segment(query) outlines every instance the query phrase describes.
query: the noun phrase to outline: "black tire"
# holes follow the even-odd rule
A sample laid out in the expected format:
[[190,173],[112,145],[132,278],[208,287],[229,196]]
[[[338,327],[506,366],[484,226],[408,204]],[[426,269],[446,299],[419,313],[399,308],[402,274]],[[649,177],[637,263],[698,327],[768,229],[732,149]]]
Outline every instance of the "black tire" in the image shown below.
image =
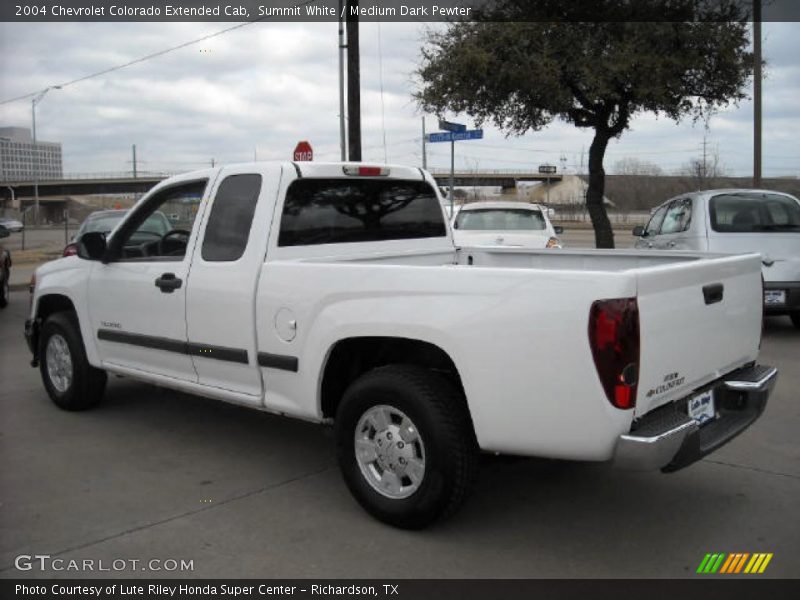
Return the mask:
[[791,320],[793,324],[796,328],[800,329],[800,313],[795,312],[790,315]]
[[0,308],[5,308],[8,304],[9,300],[10,288],[10,271],[7,267],[3,267],[3,278],[2,283],[0,286]]
[[[403,529],[422,529],[438,519],[444,519],[454,514],[469,494],[475,481],[478,464],[478,449],[465,401],[459,391],[442,376],[420,367],[398,365],[378,368],[363,375],[347,389],[337,411],[335,429],[339,465],[348,488],[364,509],[380,521]],[[414,492],[403,498],[390,498],[377,491],[363,473],[356,457],[355,436],[360,419],[370,409],[382,404],[402,412],[412,421],[424,446],[424,474]]]
[[[53,313],[44,322],[41,329],[39,348],[40,373],[49,396],[58,407],[72,411],[86,410],[95,406],[101,401],[105,390],[107,376],[105,371],[92,367],[87,360],[76,315],[70,311]],[[48,362],[47,348],[50,341],[56,335],[65,341],[69,352],[71,368],[65,370],[71,373],[71,381],[66,385],[60,385],[51,378]]]

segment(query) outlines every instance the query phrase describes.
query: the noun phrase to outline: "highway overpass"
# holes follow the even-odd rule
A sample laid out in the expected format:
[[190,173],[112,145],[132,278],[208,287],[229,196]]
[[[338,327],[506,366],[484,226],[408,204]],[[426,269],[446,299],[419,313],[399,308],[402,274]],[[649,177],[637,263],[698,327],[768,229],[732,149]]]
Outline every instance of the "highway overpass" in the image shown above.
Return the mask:
[[[105,174],[99,173],[67,176],[58,180],[48,180],[39,182],[39,197],[103,194],[120,194],[143,193],[170,175],[161,173],[157,174],[142,174],[134,178],[129,174]],[[518,182],[532,182],[549,180],[552,182],[561,181],[561,175],[544,175],[531,171],[509,170],[479,170],[477,171],[456,171],[454,181],[457,187],[489,186],[513,189]],[[1,181],[0,186],[0,197],[8,201],[13,195],[18,198],[29,198],[34,196],[34,187],[32,181]],[[445,187],[449,185],[449,170],[432,169],[431,171],[439,185]]]

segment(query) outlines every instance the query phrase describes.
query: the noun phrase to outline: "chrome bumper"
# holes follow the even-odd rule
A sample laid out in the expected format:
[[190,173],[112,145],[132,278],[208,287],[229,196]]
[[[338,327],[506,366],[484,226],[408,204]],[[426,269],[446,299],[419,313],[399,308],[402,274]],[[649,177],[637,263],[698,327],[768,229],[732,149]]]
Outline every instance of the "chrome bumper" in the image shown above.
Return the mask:
[[689,417],[686,408],[688,397],[654,410],[635,422],[630,432],[618,437],[612,464],[623,469],[675,471],[691,464],[714,451],[741,433],[761,416],[777,379],[778,371],[773,367],[756,365],[738,370],[694,393],[699,393],[713,388],[718,417],[700,428],[697,422]]

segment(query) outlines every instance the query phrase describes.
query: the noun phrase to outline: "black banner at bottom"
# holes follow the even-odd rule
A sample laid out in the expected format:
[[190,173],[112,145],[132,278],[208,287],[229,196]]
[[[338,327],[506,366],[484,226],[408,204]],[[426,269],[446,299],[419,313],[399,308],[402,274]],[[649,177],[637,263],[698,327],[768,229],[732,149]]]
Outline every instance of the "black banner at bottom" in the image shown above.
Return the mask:
[[708,579],[652,580],[337,580],[132,580],[85,579],[81,580],[0,580],[0,596],[3,600],[18,599],[68,600],[77,599],[116,600],[184,600],[205,599],[266,600],[272,598],[323,599],[327,600],[362,598],[430,600],[456,599],[460,600],[483,599],[540,599],[587,600],[597,597],[624,599],[672,600],[679,599],[728,600],[740,598],[777,598],[800,597],[800,580],[743,579],[738,577]]

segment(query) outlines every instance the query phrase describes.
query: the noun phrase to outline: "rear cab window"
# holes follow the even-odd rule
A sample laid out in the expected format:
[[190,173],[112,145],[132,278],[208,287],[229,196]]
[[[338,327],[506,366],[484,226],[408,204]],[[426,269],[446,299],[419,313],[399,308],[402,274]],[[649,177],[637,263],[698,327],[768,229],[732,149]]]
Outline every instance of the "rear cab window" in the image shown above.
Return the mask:
[[709,211],[711,226],[714,231],[723,233],[800,232],[800,204],[796,199],[784,195],[768,193],[732,193],[716,195],[710,200]]
[[244,254],[250,235],[251,227],[262,183],[262,177],[258,174],[237,174],[226,177],[220,185],[213,203],[205,234],[201,252],[203,260],[210,262],[226,262],[238,260]]
[[426,181],[393,179],[304,178],[293,181],[287,191],[281,217],[278,246],[284,247],[447,237],[447,229],[439,200],[435,191]]

